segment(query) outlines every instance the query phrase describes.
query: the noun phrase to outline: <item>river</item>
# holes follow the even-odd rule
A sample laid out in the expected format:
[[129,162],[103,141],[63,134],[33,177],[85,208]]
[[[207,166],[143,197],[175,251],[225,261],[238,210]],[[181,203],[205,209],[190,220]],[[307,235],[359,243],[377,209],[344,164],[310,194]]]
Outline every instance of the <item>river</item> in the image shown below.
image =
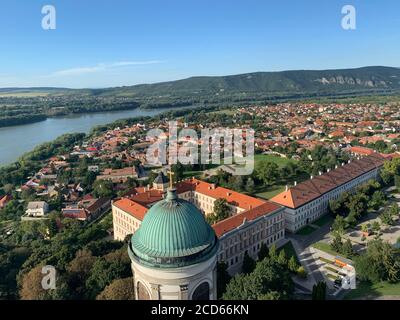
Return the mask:
[[116,120],[141,116],[153,116],[163,112],[169,111],[169,109],[153,110],[148,110],[137,109],[131,110],[93,113],[74,115],[62,117],[49,118],[43,121],[30,124],[7,127],[0,128],[0,166],[12,163],[25,153],[34,149],[34,147],[42,143],[51,141],[60,136],[66,133],[74,133],[81,132],[88,133],[94,126],[106,124],[110,123]]

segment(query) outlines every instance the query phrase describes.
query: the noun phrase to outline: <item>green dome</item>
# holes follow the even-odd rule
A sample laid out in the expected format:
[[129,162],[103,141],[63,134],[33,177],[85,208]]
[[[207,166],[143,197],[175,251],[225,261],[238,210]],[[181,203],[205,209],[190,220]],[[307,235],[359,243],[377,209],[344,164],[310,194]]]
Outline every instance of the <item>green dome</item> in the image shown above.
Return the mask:
[[166,199],[159,202],[149,209],[139,228],[132,237],[129,249],[129,253],[132,259],[137,259],[140,263],[161,267],[173,267],[193,264],[207,259],[213,254],[215,254],[218,246],[218,241],[214,231],[211,226],[207,223],[203,215],[194,205],[187,201],[177,197],[175,190],[169,190]]

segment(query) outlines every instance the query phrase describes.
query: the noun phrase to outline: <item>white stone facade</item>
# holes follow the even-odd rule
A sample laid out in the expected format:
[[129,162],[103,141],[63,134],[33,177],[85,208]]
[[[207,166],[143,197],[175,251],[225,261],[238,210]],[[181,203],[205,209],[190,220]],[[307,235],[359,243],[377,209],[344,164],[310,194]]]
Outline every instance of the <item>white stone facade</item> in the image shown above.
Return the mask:
[[[198,294],[201,288],[208,288],[206,300],[217,300],[217,277],[216,264],[217,260],[215,254],[209,260],[189,266],[178,268],[152,268],[143,265],[134,260],[132,262],[132,268],[135,292],[135,298],[138,300],[196,300],[195,298]],[[206,292],[202,290],[203,294]],[[195,293],[197,289],[197,295]]]
[[311,201],[298,208],[294,209],[286,207],[285,212],[285,226],[287,230],[294,233],[316,220],[328,212],[329,205],[329,201],[336,200],[345,192],[353,192],[356,188],[372,179],[376,179],[378,177],[379,169],[377,168],[366,173],[334,189]]

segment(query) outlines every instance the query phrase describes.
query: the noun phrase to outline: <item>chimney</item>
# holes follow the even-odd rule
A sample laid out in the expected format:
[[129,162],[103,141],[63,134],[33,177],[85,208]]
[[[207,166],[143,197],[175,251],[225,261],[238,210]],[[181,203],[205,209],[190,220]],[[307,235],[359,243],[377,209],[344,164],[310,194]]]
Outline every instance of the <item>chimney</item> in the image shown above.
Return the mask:
[[289,188],[288,185],[286,185],[285,190],[286,191],[288,191]]
[[297,186],[297,181],[295,181],[294,184],[294,186]]

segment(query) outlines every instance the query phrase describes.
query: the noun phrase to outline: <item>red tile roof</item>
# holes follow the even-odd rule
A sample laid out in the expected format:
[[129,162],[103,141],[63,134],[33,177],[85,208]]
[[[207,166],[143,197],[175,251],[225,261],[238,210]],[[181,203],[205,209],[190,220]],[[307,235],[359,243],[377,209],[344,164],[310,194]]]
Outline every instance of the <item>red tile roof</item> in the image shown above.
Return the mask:
[[242,225],[244,221],[252,221],[258,218],[272,213],[281,208],[280,206],[271,202],[266,202],[261,205],[254,208],[238,214],[232,216],[215,224],[212,226],[217,236],[220,237],[226,233]]
[[226,199],[229,204],[248,210],[264,204],[266,201],[242,194],[222,187],[218,187],[212,184],[193,178],[178,183],[176,187],[178,194],[187,191],[195,191],[202,194],[206,195],[212,198],[217,199],[221,198]]
[[353,161],[345,165],[299,184],[279,194],[271,199],[271,201],[290,208],[297,208],[315,199],[347,182],[352,180],[363,174],[383,165],[385,158],[381,155],[377,153],[373,153],[372,155]]
[[144,217],[148,210],[146,207],[138,203],[126,198],[121,198],[123,199],[118,200],[113,203],[114,205],[115,206],[139,220],[141,221],[145,218]]
[[376,152],[372,149],[364,147],[358,146],[354,146],[350,148],[350,152],[357,154],[364,155],[370,155]]
[[152,189],[136,194],[130,194],[129,199],[138,203],[142,205],[142,206],[146,206],[159,201],[163,199],[163,193],[161,190]]
[[2,197],[0,197],[0,208],[3,208],[8,202],[12,200],[12,196],[10,195],[5,195]]

